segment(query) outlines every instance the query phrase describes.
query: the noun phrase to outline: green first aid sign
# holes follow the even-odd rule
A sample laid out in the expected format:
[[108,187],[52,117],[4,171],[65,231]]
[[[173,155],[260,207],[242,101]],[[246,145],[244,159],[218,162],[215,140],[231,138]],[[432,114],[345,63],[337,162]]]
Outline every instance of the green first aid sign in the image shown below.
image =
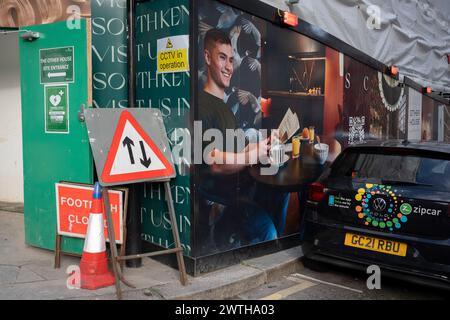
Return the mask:
[[63,85],[51,85],[45,86],[45,133],[69,133],[69,108],[68,85],[67,84]]
[[74,82],[74,47],[64,47],[60,48],[40,49],[40,80],[41,84],[54,83],[70,82],[70,83]]

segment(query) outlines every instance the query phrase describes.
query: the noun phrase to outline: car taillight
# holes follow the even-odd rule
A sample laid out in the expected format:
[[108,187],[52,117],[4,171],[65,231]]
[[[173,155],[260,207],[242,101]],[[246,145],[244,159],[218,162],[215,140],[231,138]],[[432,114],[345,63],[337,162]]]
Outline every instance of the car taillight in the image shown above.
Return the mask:
[[309,192],[309,200],[315,202],[319,202],[323,199],[325,194],[324,189],[325,187],[320,183],[313,183],[310,185]]

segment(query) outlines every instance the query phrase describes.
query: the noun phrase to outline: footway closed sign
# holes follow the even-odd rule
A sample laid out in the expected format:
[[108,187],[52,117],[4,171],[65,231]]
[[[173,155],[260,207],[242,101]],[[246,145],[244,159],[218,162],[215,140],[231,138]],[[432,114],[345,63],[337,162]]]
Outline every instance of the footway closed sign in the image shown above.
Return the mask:
[[[59,183],[55,183],[56,190],[57,222],[58,234],[78,238],[85,238],[87,229],[92,201],[93,187]],[[116,243],[123,244],[123,191],[109,190],[109,196]],[[104,226],[105,239],[109,239],[105,219]]]
[[182,72],[189,71],[189,35],[179,35],[181,36],[176,36],[158,39],[157,44],[157,73],[167,73]]

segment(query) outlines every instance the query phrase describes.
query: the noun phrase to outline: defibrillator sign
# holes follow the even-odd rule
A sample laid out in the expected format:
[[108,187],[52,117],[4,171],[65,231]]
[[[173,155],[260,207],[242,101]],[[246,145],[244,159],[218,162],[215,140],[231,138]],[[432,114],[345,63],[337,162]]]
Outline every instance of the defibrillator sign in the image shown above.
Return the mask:
[[[92,201],[93,187],[60,183],[56,183],[55,186],[56,191],[57,225],[58,234],[78,238],[85,238],[87,230]],[[123,242],[123,191],[117,190],[109,190],[110,207],[112,216],[115,237],[117,243],[122,244]],[[104,232],[105,238],[109,242],[107,229],[105,220],[104,225],[105,225]]]
[[190,70],[189,65],[189,35],[179,35],[181,36],[166,37],[168,38],[158,39],[157,44],[157,73],[165,73],[184,72]]

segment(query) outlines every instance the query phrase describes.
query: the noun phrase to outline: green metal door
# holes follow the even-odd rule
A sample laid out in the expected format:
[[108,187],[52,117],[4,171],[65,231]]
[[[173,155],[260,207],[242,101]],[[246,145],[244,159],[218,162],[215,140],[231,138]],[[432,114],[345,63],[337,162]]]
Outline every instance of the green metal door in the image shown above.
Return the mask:
[[[87,106],[89,80],[88,69],[88,37],[86,20],[82,19],[80,29],[69,29],[65,21],[56,23],[25,27],[21,29],[40,33],[40,38],[33,41],[20,39],[23,142],[25,242],[30,245],[53,250],[55,245],[56,226],[57,222],[56,213],[55,183],[61,181],[92,183],[93,177],[93,163],[85,123],[79,121],[78,114],[82,105]],[[67,252],[81,253],[84,240],[63,237],[62,249]]]

